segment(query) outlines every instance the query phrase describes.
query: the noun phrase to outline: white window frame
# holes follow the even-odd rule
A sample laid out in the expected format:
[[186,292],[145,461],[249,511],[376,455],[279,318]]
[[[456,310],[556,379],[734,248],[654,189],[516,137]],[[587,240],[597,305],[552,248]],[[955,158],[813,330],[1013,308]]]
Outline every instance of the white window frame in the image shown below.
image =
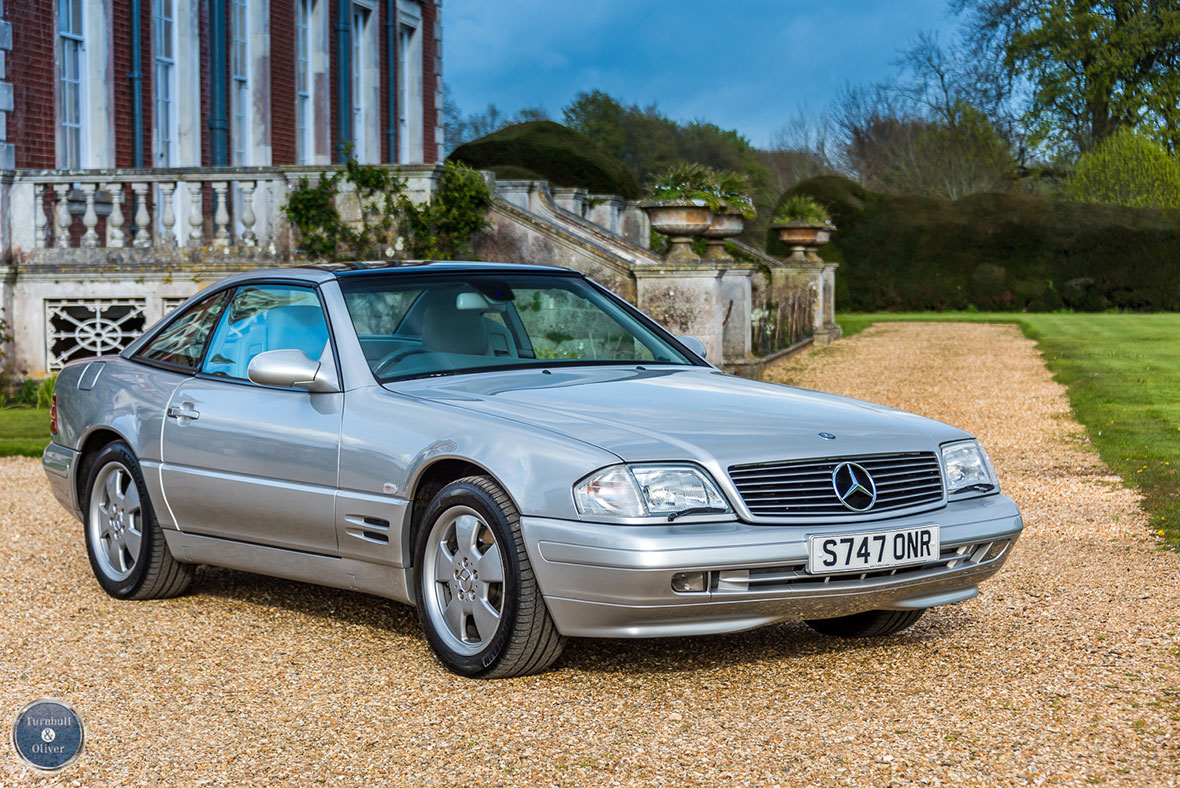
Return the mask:
[[231,163],[237,167],[251,164],[253,143],[252,134],[252,113],[249,75],[250,71],[250,12],[248,0],[230,0],[230,101]]
[[296,0],[296,164],[311,164],[314,159],[314,120],[312,98],[312,27],[316,6],[315,0]]
[[[76,169],[83,168],[88,160],[87,108],[87,78],[85,35],[87,26],[84,0],[60,0],[56,3],[58,60],[56,72],[57,115],[56,121],[58,165],[63,168]],[[64,29],[67,21],[73,18],[73,14],[65,13],[77,6],[81,24],[81,30]],[[74,53],[77,72],[76,78],[66,77],[67,54],[70,50]],[[76,112],[76,122],[66,121],[67,104],[72,104]],[[67,96],[67,86],[72,86],[74,93],[71,101]]]
[[351,60],[352,130],[353,144],[352,157],[362,164],[368,162],[370,153],[368,136],[370,116],[368,75],[370,51],[370,36],[374,14],[372,8],[362,3],[353,0],[351,8],[351,31],[352,47]]
[[402,0],[398,4],[397,44],[398,48],[397,66],[398,94],[398,163],[421,163],[424,158],[422,21],[421,4],[412,0]]
[[[177,51],[177,0],[153,0],[153,89],[155,96],[153,119],[154,126],[153,145],[153,164],[157,167],[176,167],[178,153],[177,148],[178,127],[176,95],[177,91],[176,55]],[[170,54],[165,54],[162,47],[167,43]],[[161,123],[162,115],[166,119]]]

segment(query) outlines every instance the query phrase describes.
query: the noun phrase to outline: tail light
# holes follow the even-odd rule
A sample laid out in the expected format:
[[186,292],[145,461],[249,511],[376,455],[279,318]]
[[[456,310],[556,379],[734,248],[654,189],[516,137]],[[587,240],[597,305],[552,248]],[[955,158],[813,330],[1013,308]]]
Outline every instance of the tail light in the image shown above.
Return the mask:
[[52,435],[58,435],[58,417],[57,396],[56,392],[52,395],[50,409],[50,431]]

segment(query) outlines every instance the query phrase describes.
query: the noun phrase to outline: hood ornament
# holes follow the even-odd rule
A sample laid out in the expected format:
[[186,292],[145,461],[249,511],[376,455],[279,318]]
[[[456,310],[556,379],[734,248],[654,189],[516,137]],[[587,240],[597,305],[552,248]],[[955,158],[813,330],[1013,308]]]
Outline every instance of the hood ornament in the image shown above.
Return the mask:
[[825,440],[835,440],[837,435],[827,432],[821,432],[817,434],[821,438]]
[[837,498],[847,509],[857,512],[870,510],[877,500],[877,491],[875,483],[868,471],[858,463],[844,462],[836,466],[832,473],[832,485]]

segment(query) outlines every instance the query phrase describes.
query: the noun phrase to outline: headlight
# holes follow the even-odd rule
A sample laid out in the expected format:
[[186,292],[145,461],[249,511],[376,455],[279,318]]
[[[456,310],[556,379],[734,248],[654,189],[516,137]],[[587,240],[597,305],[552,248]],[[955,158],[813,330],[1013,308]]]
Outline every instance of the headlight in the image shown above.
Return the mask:
[[623,517],[668,516],[671,520],[680,514],[694,511],[709,512],[729,512],[730,508],[714,482],[702,469],[687,465],[617,465],[602,469],[574,485],[574,497],[578,510],[583,514]]
[[998,479],[989,457],[977,439],[946,444],[941,447],[947,483],[948,495],[972,491],[984,493],[998,491]]

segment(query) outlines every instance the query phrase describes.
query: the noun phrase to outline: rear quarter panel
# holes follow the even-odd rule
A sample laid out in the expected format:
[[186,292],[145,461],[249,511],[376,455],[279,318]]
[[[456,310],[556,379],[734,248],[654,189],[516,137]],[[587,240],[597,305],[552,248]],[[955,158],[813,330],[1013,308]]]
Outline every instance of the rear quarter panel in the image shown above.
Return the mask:
[[[140,461],[151,499],[161,526],[172,526],[160,485],[159,467],[162,429],[165,409],[171,394],[188,377],[183,374],[157,369],[115,356],[68,365],[60,373],[56,386],[59,431],[55,439],[58,443],[81,452],[90,437],[100,430],[112,431],[125,441]],[[73,468],[75,490],[84,483],[88,465],[83,457]],[[84,376],[87,381],[93,380],[92,388],[85,390],[78,388]],[[92,365],[101,365],[101,370],[94,369]]]

